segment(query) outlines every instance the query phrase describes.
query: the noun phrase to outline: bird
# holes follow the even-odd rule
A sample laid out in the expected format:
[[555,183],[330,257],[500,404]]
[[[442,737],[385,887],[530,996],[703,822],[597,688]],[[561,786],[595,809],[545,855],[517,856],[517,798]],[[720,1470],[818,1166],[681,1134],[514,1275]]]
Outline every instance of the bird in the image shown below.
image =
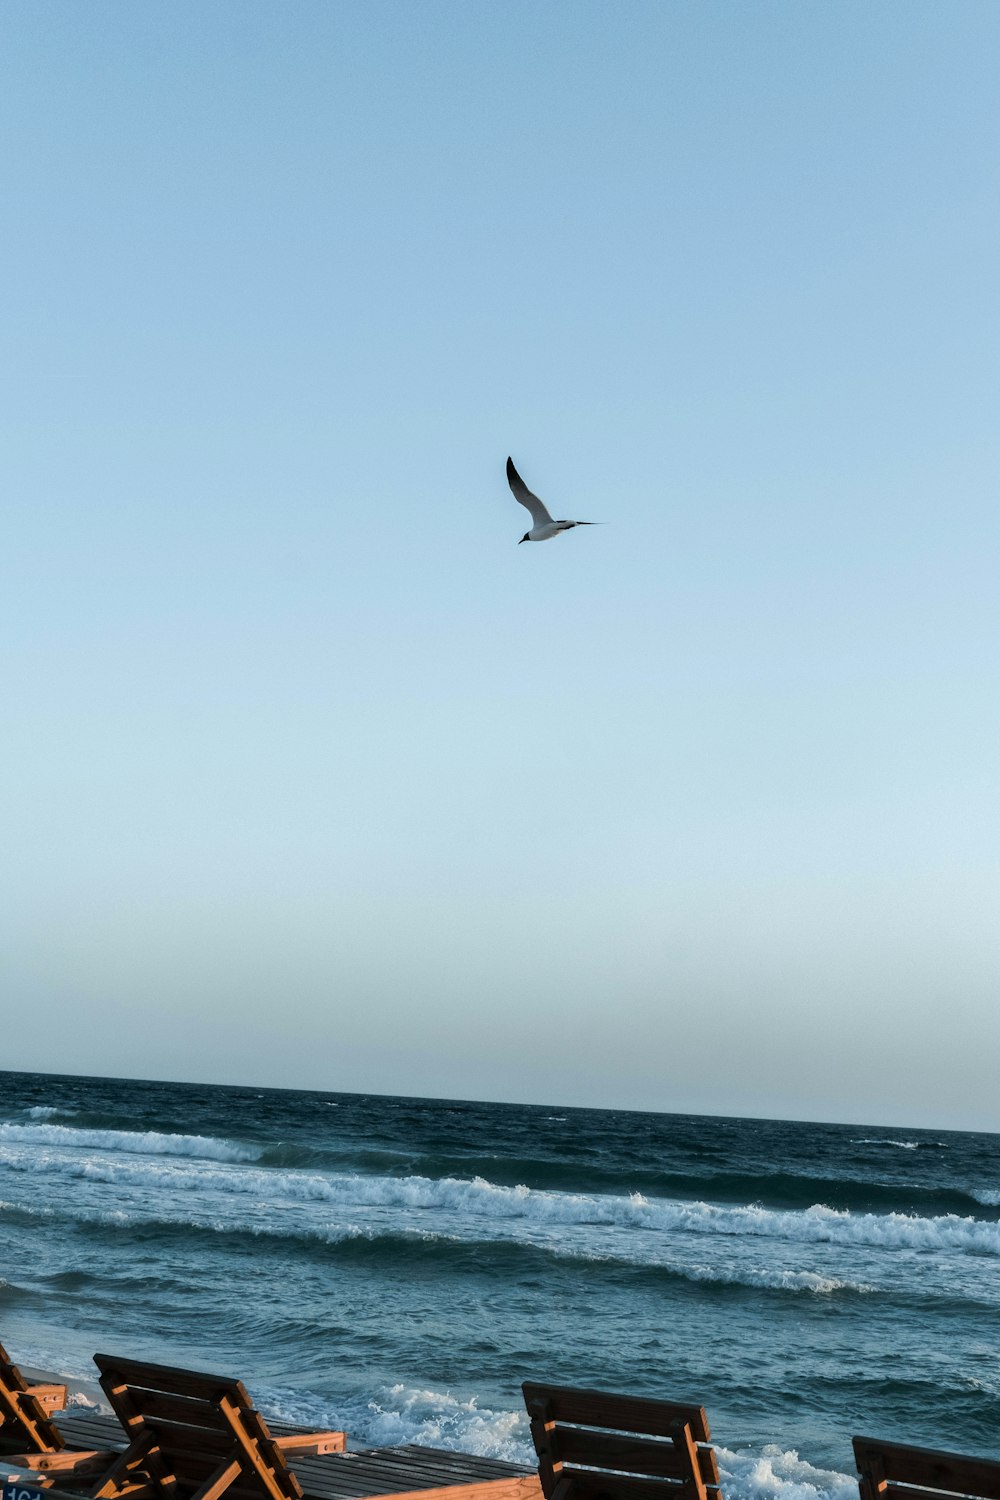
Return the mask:
[[520,539],[519,546],[521,542],[540,542],[554,537],[577,526],[599,524],[586,521],[554,520],[543,502],[529,490],[515,468],[512,459],[508,456],[506,464],[507,479],[514,496],[531,514],[534,526]]

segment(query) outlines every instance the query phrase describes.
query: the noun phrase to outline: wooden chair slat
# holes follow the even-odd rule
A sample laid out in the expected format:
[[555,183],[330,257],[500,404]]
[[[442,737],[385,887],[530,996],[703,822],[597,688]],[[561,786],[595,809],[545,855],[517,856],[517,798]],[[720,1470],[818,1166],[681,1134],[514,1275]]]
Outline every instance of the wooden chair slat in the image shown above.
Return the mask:
[[120,1380],[131,1388],[179,1395],[214,1403],[227,1395],[240,1404],[250,1406],[249,1397],[241,1382],[230,1378],[101,1354],[95,1354],[94,1361],[102,1375],[114,1380]]
[[145,1429],[154,1433],[161,1450],[168,1461],[172,1461],[176,1451],[203,1455],[207,1462],[215,1462],[235,1451],[232,1433],[222,1430],[199,1428],[169,1422],[161,1418],[146,1418],[144,1422]]
[[905,1485],[890,1481],[883,1484],[878,1491],[878,1500],[943,1500],[944,1494],[949,1492],[912,1485]]
[[604,1471],[578,1470],[563,1471],[557,1491],[557,1496],[572,1496],[574,1500],[629,1500],[696,1500],[698,1492],[691,1481],[677,1481],[616,1474]]
[[696,1442],[710,1442],[710,1434],[704,1407],[691,1403],[678,1403],[591,1390],[549,1386],[527,1381],[522,1387],[526,1406],[530,1415],[535,1416],[535,1404],[542,1404],[545,1412],[543,1420],[597,1427],[658,1437],[669,1437],[677,1421],[688,1423]]
[[216,1404],[203,1399],[177,1395],[171,1392],[156,1391],[137,1387],[130,1387],[130,1395],[136,1412],[145,1418],[161,1418],[191,1426],[223,1432],[229,1430]]
[[219,1452],[207,1453],[200,1448],[188,1448],[178,1445],[163,1453],[163,1460],[167,1468],[190,1486],[198,1486],[220,1467],[223,1460],[232,1458],[232,1445],[226,1453]]
[[672,1441],[602,1432],[591,1428],[574,1427],[556,1424],[554,1449],[563,1465],[589,1465],[643,1476],[682,1480],[687,1474],[686,1455],[681,1455]]

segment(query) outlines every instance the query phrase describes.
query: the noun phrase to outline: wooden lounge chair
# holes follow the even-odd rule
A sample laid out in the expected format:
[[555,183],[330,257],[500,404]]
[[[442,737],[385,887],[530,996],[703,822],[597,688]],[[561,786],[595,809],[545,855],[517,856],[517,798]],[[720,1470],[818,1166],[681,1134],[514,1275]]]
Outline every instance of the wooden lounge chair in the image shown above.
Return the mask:
[[96,1500],[114,1500],[125,1495],[137,1500],[218,1500],[224,1493],[228,1500],[302,1500],[302,1487],[287,1465],[287,1457],[343,1451],[346,1442],[343,1431],[297,1432],[275,1438],[252,1405],[241,1381],[99,1354],[94,1357],[100,1373],[100,1382],[129,1441],[120,1453],[88,1451],[24,1452],[7,1460],[13,1465],[32,1472],[40,1484],[57,1486],[60,1491],[85,1491]]
[[68,1388],[63,1384],[42,1384],[29,1382],[10,1358],[5,1349],[0,1344],[0,1451],[29,1447],[33,1449],[61,1448],[62,1441],[51,1418],[51,1413],[64,1409]]
[[538,1471],[545,1500],[721,1500],[718,1468],[703,1407],[585,1390],[524,1383],[523,1392],[538,1460]]
[[1000,1500],[1000,1462],[855,1436],[853,1444],[858,1471],[861,1500],[944,1500],[947,1495],[979,1497],[983,1500]]

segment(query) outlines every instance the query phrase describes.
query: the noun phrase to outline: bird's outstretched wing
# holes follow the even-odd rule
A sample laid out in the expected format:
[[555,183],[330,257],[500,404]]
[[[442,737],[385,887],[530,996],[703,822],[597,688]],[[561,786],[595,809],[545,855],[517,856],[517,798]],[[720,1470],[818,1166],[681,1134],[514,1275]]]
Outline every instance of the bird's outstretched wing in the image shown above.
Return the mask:
[[512,459],[508,457],[506,467],[507,480],[515,497],[530,512],[535,526],[550,524],[553,519],[542,501],[527,488],[513,464]]

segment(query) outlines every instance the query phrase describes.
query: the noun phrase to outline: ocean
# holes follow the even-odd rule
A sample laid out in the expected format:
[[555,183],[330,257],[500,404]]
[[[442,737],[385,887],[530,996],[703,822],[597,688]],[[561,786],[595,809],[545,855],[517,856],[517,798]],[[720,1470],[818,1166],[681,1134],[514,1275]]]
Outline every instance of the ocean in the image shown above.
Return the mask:
[[532,1461],[519,1387],[526,1377],[693,1401],[706,1405],[728,1494],[739,1500],[847,1500],[857,1494],[849,1442],[854,1431],[1000,1457],[1000,1135],[3,1073],[0,1077],[0,1338],[20,1362],[90,1379],[95,1350],[240,1375],[266,1415],[345,1428],[355,1443],[417,1442]]

